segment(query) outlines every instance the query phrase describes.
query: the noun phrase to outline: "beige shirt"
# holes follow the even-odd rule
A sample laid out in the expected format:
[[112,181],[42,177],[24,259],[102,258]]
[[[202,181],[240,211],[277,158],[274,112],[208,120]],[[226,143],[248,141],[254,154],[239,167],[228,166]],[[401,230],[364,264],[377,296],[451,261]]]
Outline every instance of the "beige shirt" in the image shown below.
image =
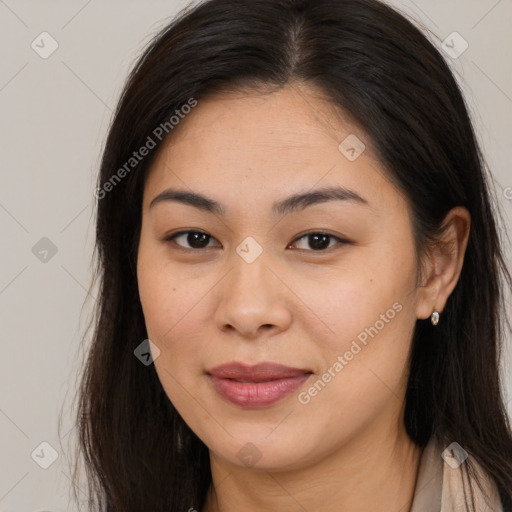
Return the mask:
[[[409,512],[503,512],[496,485],[483,471],[479,464],[457,444],[453,443],[448,447],[441,447],[433,436],[424,450],[421,458],[412,507]],[[470,460],[475,470],[481,478],[482,485],[487,492],[489,499],[486,498],[473,478],[469,475],[467,461]]]

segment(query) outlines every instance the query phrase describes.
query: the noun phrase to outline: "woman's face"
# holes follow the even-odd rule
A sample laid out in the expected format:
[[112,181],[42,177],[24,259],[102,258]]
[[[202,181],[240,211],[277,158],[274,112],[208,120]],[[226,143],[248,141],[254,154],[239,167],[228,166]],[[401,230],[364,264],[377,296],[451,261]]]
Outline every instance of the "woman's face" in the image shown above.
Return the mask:
[[[273,94],[231,94],[200,101],[175,129],[148,174],[143,197],[143,218],[138,256],[138,283],[148,336],[160,351],[154,363],[164,390],[187,424],[209,448],[211,455],[236,466],[289,469],[303,467],[342,449],[347,455],[358,440],[389,438],[402,428],[401,416],[407,379],[409,349],[415,321],[427,307],[416,285],[416,261],[410,216],[405,197],[387,180],[362,131],[334,116],[332,105],[304,87],[288,86]],[[267,361],[295,369],[287,371],[264,368],[254,374],[246,368]],[[169,193],[151,201],[167,190],[204,196],[205,200],[172,199]],[[241,363],[241,368],[215,373],[214,368],[231,362]],[[329,198],[309,194],[330,189]],[[304,199],[288,199],[306,194]]]

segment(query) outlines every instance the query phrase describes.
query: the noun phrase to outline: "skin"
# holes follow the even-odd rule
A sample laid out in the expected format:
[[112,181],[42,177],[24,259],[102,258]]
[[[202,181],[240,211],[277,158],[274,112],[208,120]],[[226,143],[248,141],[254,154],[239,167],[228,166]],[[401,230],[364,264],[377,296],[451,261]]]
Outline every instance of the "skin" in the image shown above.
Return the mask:
[[[159,152],[146,179],[143,201],[143,216],[137,266],[139,290],[149,338],[161,351],[154,364],[163,388],[187,424],[209,448],[213,483],[202,511],[390,511],[408,511],[412,502],[421,452],[404,431],[403,412],[411,339],[416,319],[428,319],[435,308],[441,313],[461,271],[470,223],[468,211],[458,206],[449,212],[444,243],[432,249],[424,261],[421,287],[416,285],[417,269],[408,201],[390,181],[372,152],[369,137],[311,86],[290,84],[275,93],[224,93],[203,100],[181,121]],[[297,390],[272,406],[246,410],[226,402],[212,387],[204,370],[233,360],[253,364],[266,360],[313,371],[313,375]],[[326,386],[306,403],[299,402],[299,393],[307,391],[367,327],[373,326],[397,302],[402,309],[378,331]],[[341,185],[361,195],[369,204],[352,201],[327,201],[281,216],[272,213],[272,204],[292,194]],[[211,213],[174,201],[160,201],[150,208],[152,199],[169,187],[200,193],[223,204],[225,215]],[[337,147],[351,133],[367,144],[363,153],[351,162]],[[235,250],[250,235],[264,251],[250,264]],[[166,241],[165,237],[186,230],[199,230],[210,235],[198,249],[189,245],[186,235]],[[320,251],[305,234],[321,230],[333,235]],[[244,447],[260,459],[250,466],[236,455]],[[349,241],[340,244],[335,237]]]

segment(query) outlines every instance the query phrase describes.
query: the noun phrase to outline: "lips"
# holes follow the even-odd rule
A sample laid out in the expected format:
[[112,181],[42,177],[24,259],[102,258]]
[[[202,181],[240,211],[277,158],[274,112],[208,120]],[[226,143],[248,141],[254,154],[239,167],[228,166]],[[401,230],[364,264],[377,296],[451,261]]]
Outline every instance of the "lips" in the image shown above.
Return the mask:
[[248,365],[236,362],[221,365],[206,371],[214,388],[222,398],[235,405],[243,407],[263,407],[271,405],[282,399],[291,393],[307,380],[312,373],[309,369],[289,367],[277,363],[265,362],[254,365]]

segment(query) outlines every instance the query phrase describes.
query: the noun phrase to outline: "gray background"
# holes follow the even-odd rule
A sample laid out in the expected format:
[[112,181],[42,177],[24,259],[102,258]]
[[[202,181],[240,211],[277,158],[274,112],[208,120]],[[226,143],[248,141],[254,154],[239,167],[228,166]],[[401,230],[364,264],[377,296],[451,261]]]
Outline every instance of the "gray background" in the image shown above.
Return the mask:
[[[76,510],[69,499],[69,475],[75,435],[71,416],[78,370],[83,358],[80,341],[88,321],[95,293],[88,297],[94,229],[94,186],[103,142],[115,102],[128,71],[142,47],[187,1],[30,1],[0,0],[1,65],[0,70],[1,144],[0,218],[2,227],[0,294],[2,340],[0,417],[2,473],[0,483],[0,511]],[[495,177],[495,197],[507,226],[512,216],[511,136],[512,132],[512,98],[511,54],[512,0],[456,0],[447,1],[404,0],[390,2],[433,32],[429,37],[438,45],[456,30],[470,46],[458,59],[447,58],[463,87],[487,161]],[[505,386],[508,408],[512,414],[511,348],[508,342],[505,350],[507,370]],[[46,30],[58,44],[58,49],[45,60],[30,46],[34,40],[39,52],[50,50],[50,40],[37,37]],[[51,449],[41,442],[48,442],[59,456],[46,470],[39,465],[51,462]],[[511,261],[510,248],[507,244],[507,258]]]

